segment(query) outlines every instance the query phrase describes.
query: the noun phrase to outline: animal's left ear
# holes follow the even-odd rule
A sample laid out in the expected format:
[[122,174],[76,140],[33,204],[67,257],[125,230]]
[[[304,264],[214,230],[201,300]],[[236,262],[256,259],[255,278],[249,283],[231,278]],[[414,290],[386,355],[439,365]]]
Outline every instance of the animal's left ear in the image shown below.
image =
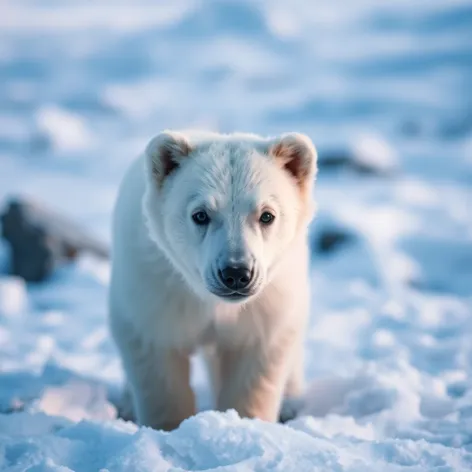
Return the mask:
[[192,149],[185,136],[181,133],[169,131],[164,131],[152,139],[146,147],[145,153],[148,164],[148,168],[157,183],[161,185],[166,177],[176,170],[189,155]]
[[269,154],[275,158],[279,165],[292,175],[300,186],[308,185],[314,179],[317,169],[317,152],[311,140],[306,135],[298,133],[290,133],[283,135],[274,141],[269,148]]

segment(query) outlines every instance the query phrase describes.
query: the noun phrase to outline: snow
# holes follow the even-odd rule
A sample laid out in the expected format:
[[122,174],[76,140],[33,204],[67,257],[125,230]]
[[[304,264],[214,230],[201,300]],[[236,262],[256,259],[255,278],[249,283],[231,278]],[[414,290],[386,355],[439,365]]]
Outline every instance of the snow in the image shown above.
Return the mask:
[[62,268],[45,284],[27,284],[7,274],[8,248],[0,242],[0,471],[161,471],[204,470],[233,471],[468,471],[472,469],[472,150],[471,93],[472,8],[469,0],[314,2],[191,0],[161,2],[104,0],[97,6],[83,0],[60,1],[4,0],[0,20],[0,205],[17,192],[36,197],[76,220],[108,242],[110,217],[119,179],[130,161],[159,129],[207,127],[223,131],[239,130],[268,134],[296,130],[310,134],[322,153],[334,149],[375,170],[370,173],[321,168],[318,180],[319,215],[312,228],[313,249],[323,232],[336,230],[348,236],[329,253],[312,252],[312,315],[306,339],[308,389],[298,417],[285,425],[242,419],[233,411],[214,413],[205,370],[199,358],[193,360],[192,383],[197,393],[200,413],[169,433],[141,428],[116,418],[116,401],[122,381],[121,367],[106,326],[106,291],[110,266],[89,256]]
[[13,277],[2,277],[0,280],[0,312],[3,317],[11,317],[20,315],[27,309],[28,299],[26,285],[23,279],[11,276]]
[[[298,420],[290,427],[239,418],[233,410],[225,413],[206,412],[185,421],[178,430],[168,433],[144,428],[138,429],[131,424],[106,422],[100,424],[84,420],[75,424],[62,419],[52,421],[52,417],[39,413],[28,415],[19,412],[16,418],[7,415],[1,419],[0,426],[9,430],[13,441],[5,446],[3,461],[6,470],[76,471],[129,471],[170,470],[174,472],[203,470],[234,471],[251,471],[258,470],[291,471],[308,470],[312,471],[345,470],[362,472],[377,471],[397,471],[403,468],[414,471],[431,470],[468,470],[470,463],[458,449],[448,448],[441,444],[431,444],[424,440],[413,441],[409,439],[387,439],[379,443],[363,437],[369,429],[356,426],[350,421],[335,419],[328,433],[319,431],[319,421],[310,417]],[[349,431],[353,436],[342,434],[339,430]]]
[[84,150],[92,139],[90,131],[87,130],[80,118],[71,113],[67,112],[56,107],[46,106],[38,111],[36,119],[38,132],[44,134],[44,139],[51,140],[51,146],[65,151],[74,150]]

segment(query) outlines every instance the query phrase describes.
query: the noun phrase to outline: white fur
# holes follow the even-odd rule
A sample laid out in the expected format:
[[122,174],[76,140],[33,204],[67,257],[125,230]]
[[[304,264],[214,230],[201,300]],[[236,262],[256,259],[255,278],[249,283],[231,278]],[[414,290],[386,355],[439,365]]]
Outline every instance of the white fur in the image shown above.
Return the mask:
[[[138,423],[158,428],[171,429],[195,412],[195,399],[189,384],[189,354],[206,345],[218,409],[235,408],[241,415],[275,421],[280,411],[283,394],[292,399],[301,395],[303,388],[303,336],[308,313],[308,262],[307,227],[312,215],[312,184],[316,171],[316,152],[308,138],[296,134],[267,139],[245,134],[177,133],[165,132],[150,141],[145,153],[132,164],[121,185],[113,220],[113,263],[109,302],[111,329],[122,358]],[[215,267],[226,259],[255,263],[255,281],[252,295],[236,303],[224,300],[211,292],[216,283]],[[297,181],[285,165],[288,159],[284,151],[295,145],[307,168],[302,181]],[[206,229],[195,225],[191,214],[204,207],[211,215],[211,223]],[[258,219],[261,212],[269,208],[276,216],[270,227],[262,227]],[[167,175],[163,162],[165,151],[171,153],[176,168]],[[283,142],[282,157],[270,154],[275,144]]]

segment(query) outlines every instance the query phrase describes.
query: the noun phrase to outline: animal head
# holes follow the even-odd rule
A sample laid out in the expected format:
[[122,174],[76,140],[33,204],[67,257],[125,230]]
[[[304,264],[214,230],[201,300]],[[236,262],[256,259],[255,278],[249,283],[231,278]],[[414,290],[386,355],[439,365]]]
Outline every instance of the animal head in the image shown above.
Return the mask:
[[303,134],[291,133],[275,138],[266,138],[245,134],[222,135],[218,134],[196,135],[165,131],[151,140],[145,151],[145,166],[147,189],[144,200],[144,209],[151,237],[160,247],[191,287],[202,297],[215,296],[226,301],[243,302],[263,290],[290,246],[300,234],[304,234],[312,215],[312,188],[316,172],[316,151],[310,139]]

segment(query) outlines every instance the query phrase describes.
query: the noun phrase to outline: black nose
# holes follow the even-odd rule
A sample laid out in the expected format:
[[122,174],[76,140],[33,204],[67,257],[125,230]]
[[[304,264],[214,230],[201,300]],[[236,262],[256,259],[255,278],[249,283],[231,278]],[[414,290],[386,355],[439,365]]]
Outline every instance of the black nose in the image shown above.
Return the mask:
[[219,276],[223,284],[228,288],[233,290],[237,290],[242,289],[247,287],[251,281],[253,276],[253,272],[249,268],[242,266],[237,267],[233,266],[229,266],[219,271]]

